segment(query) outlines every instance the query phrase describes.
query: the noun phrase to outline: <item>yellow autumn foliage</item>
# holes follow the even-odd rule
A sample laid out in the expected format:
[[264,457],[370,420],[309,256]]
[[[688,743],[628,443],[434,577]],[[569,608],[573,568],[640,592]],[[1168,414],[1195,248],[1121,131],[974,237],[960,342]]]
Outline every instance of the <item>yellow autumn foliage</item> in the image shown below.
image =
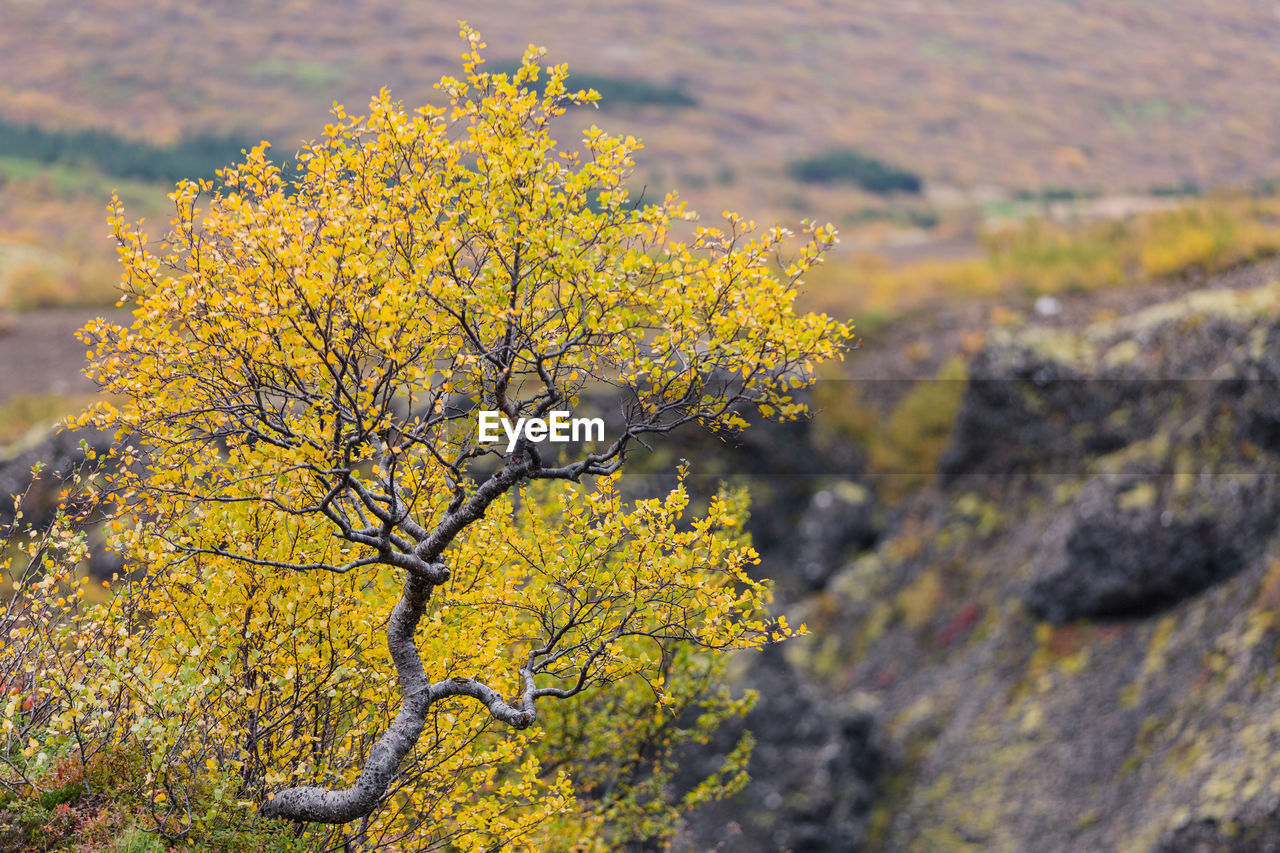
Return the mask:
[[[464,76],[439,82],[448,104],[407,111],[383,91],[361,117],[336,107],[334,123],[285,170],[259,145],[215,184],[184,182],[171,195],[177,214],[159,247],[113,202],[110,214],[135,320],[127,329],[100,320],[85,329],[93,375],[112,395],[76,421],[116,432],[116,469],[97,482],[96,503],[108,516],[109,541],[132,570],[97,607],[69,598],[60,643],[78,650],[51,678],[65,695],[42,744],[50,761],[109,749],[142,754],[154,828],[189,839],[258,813],[303,821],[302,849],[600,850],[670,837],[683,809],[740,786],[750,741],[730,753],[721,771],[685,790],[675,787],[672,755],[750,705],[721,685],[727,656],[801,631],[769,616],[770,590],[746,571],[758,559],[742,534],[746,495],[725,492],[692,518],[683,482],[662,499],[629,500],[617,479],[629,448],[682,424],[741,429],[743,404],[786,419],[805,412],[793,395],[850,338],[850,326],[792,309],[802,278],[836,239],[830,227],[807,223],[796,259],[776,275],[775,258],[792,235],[726,213],[723,227],[703,226],[675,197],[644,206],[624,190],[639,142],[588,127],[579,152],[563,151],[550,135],[553,118],[598,96],[569,90],[563,65],[539,82],[541,49],[530,47],[515,74],[485,74],[479,36],[467,27]],[[551,451],[526,438],[508,448],[477,440],[478,412],[540,417],[603,388],[623,403],[624,422],[603,442]]]

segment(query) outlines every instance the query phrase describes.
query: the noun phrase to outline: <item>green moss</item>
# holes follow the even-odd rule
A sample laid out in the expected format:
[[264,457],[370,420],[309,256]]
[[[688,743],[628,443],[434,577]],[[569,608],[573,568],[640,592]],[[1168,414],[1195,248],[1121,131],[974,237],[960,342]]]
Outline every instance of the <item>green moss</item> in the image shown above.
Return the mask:
[[1249,339],[1249,346],[1248,350],[1251,358],[1255,360],[1260,360],[1265,356],[1269,334],[1267,326],[1261,326],[1250,331]]
[[1141,354],[1141,349],[1138,343],[1132,339],[1126,339],[1110,348],[1102,357],[1102,364],[1108,368],[1115,368],[1127,365],[1135,361]]
[[[1196,291],[1177,299],[1155,305],[1119,319],[1095,323],[1081,333],[1066,329],[1031,326],[1017,333],[992,332],[992,344],[1022,347],[1044,358],[1077,370],[1091,372],[1100,367],[1116,368],[1132,363],[1142,355],[1141,348],[1134,338],[1140,333],[1169,324],[1178,324],[1185,329],[1187,324],[1200,324],[1211,318],[1225,319],[1246,324],[1280,314],[1280,282],[1262,287],[1238,290],[1218,289]],[[1251,340],[1253,351],[1259,355],[1265,347],[1265,335]]]
[[831,579],[827,588],[837,599],[849,605],[870,601],[883,585],[886,577],[885,566],[880,556],[874,552],[861,555],[850,564],[836,573]]
[[896,615],[912,630],[919,630],[932,621],[943,598],[943,587],[937,570],[932,568],[925,571],[909,586],[898,594],[895,600]]
[[1070,503],[1077,499],[1083,488],[1083,482],[1078,480],[1071,480],[1056,484],[1053,493],[1053,501],[1055,505],[1062,506]]
[[1097,458],[1095,465],[1097,473],[1105,475],[1119,475],[1127,468],[1137,463],[1148,462],[1163,462],[1171,456],[1171,437],[1166,433],[1159,433],[1147,439],[1133,443],[1115,452]]
[[1150,677],[1163,671],[1165,664],[1165,655],[1177,624],[1177,618],[1171,615],[1160,619],[1153,632],[1143,661],[1141,673],[1143,678]]
[[164,853],[168,848],[156,834],[146,832],[138,827],[131,827],[120,834],[105,849],[106,853]]
[[87,792],[82,782],[76,781],[65,786],[40,793],[38,797],[39,804],[46,809],[53,809],[60,805],[77,801]]
[[973,842],[967,840],[954,829],[943,826],[936,826],[925,828],[910,849],[914,850],[931,851],[938,853],[983,853],[989,849],[984,845]]
[[886,497],[892,500],[899,499],[923,485],[932,475],[947,444],[967,386],[967,369],[964,361],[958,355],[944,365],[935,380],[916,383],[889,416],[884,428],[877,433],[870,450],[869,461],[872,474],[884,477]]
[[853,505],[864,505],[870,496],[867,489],[860,484],[850,481],[840,481],[830,488],[838,499]]
[[1120,319],[1091,327],[1089,334],[1094,338],[1130,337],[1138,333],[1171,323],[1192,320],[1199,322],[1209,318],[1217,318],[1246,323],[1280,314],[1280,282],[1256,288],[1197,290],[1177,299],[1155,305]]
[[1120,429],[1128,426],[1132,421],[1134,413],[1131,408],[1122,406],[1114,410],[1107,415],[1106,422],[1109,427]]
[[883,636],[894,616],[894,606],[888,602],[878,602],[872,609],[859,633],[852,657],[856,659],[862,657],[869,648]]
[[850,664],[841,636],[833,633],[815,633],[800,640],[791,641],[784,645],[784,653],[789,663],[814,678],[826,683],[832,683]]
[[1143,509],[1153,505],[1157,496],[1157,490],[1154,484],[1149,482],[1140,482],[1118,495],[1117,504],[1121,510],[1132,511]]
[[1188,776],[1201,759],[1203,752],[1203,745],[1194,740],[1185,740],[1167,752],[1163,764],[1171,773],[1180,778]]
[[1003,517],[999,507],[993,502],[984,499],[976,493],[971,492],[963,495],[957,499],[954,505],[955,512],[967,522],[980,538],[985,538],[996,532],[1003,525]]
[[1097,348],[1088,338],[1064,329],[1053,329],[1041,327],[1031,327],[1015,339],[1016,344],[1022,346],[1045,359],[1078,370],[1090,370],[1097,362]]

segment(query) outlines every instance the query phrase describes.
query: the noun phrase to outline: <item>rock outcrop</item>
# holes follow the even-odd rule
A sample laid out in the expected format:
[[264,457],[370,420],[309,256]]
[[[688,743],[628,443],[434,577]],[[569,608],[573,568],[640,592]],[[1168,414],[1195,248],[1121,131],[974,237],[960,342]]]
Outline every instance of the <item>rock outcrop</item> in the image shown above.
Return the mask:
[[[767,550],[765,570],[780,577],[784,588],[818,590],[786,604],[790,619],[809,623],[810,635],[782,647],[788,669],[763,665],[745,679],[767,695],[786,696],[750,720],[759,742],[753,785],[736,800],[693,816],[681,849],[957,851],[1248,851],[1280,848],[1280,530],[1280,283],[1233,289],[1216,280],[1201,290],[1093,323],[1061,317],[990,334],[968,362],[969,384],[936,476],[926,488],[863,516],[835,500],[829,483],[814,479],[790,545]],[[854,477],[872,505],[880,499],[874,480]],[[850,791],[844,799],[823,791],[819,777]],[[843,776],[826,769],[828,755],[842,755]],[[859,709],[849,730],[837,721],[846,708]],[[737,814],[740,836],[726,837],[727,816]]]

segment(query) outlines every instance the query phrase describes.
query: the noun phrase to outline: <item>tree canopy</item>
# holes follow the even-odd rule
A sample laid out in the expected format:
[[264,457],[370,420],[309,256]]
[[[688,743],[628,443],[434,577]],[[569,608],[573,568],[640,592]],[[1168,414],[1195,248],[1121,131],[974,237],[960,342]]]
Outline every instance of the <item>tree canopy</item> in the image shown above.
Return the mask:
[[[588,127],[576,152],[552,139],[558,116],[598,96],[568,89],[565,66],[541,69],[533,46],[512,75],[483,72],[480,36],[465,26],[464,76],[437,84],[448,103],[409,111],[382,92],[361,117],[336,106],[333,121],[285,172],[262,143],[213,182],[182,182],[171,195],[177,215],[159,247],[113,201],[111,219],[135,320],[128,328],[97,321],[81,333],[92,348],[90,373],[111,396],[79,421],[117,431],[120,463],[100,493],[113,510],[110,542],[138,571],[115,585],[109,602],[73,617],[84,677],[52,728],[58,738],[140,748],[165,821],[195,826],[218,810],[253,807],[343,840],[429,850],[437,846],[588,849],[671,832],[674,810],[725,792],[740,780],[746,745],[717,774],[672,796],[670,755],[746,706],[720,683],[726,654],[790,636],[794,629],[768,614],[769,588],[746,572],[757,557],[742,534],[746,496],[727,491],[693,514],[682,482],[663,499],[628,500],[617,477],[626,458],[649,438],[692,423],[717,431],[744,427],[744,405],[784,419],[805,413],[794,395],[852,334],[848,325],[793,309],[802,276],[836,240],[831,227],[805,223],[800,240],[727,213],[722,227],[702,226],[676,197],[643,204],[626,191],[638,141]],[[619,411],[604,441],[561,445],[478,441],[478,413],[492,409],[513,420],[573,409],[587,393],[608,395]],[[195,790],[219,809],[192,814]]]

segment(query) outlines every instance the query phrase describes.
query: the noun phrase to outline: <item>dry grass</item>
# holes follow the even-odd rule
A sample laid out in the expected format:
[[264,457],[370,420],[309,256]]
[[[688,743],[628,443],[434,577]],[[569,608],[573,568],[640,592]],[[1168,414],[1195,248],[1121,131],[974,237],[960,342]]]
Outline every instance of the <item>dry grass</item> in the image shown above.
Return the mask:
[[836,315],[854,317],[863,327],[890,320],[920,307],[955,299],[1008,296],[1022,297],[1097,290],[1192,273],[1209,274],[1280,253],[1280,196],[1256,198],[1246,194],[1226,194],[1195,201],[1176,209],[1136,215],[1126,219],[1070,227],[1038,221],[988,234],[984,239],[985,257],[958,261],[930,261],[894,268],[872,255],[836,256],[809,276],[811,304]]

